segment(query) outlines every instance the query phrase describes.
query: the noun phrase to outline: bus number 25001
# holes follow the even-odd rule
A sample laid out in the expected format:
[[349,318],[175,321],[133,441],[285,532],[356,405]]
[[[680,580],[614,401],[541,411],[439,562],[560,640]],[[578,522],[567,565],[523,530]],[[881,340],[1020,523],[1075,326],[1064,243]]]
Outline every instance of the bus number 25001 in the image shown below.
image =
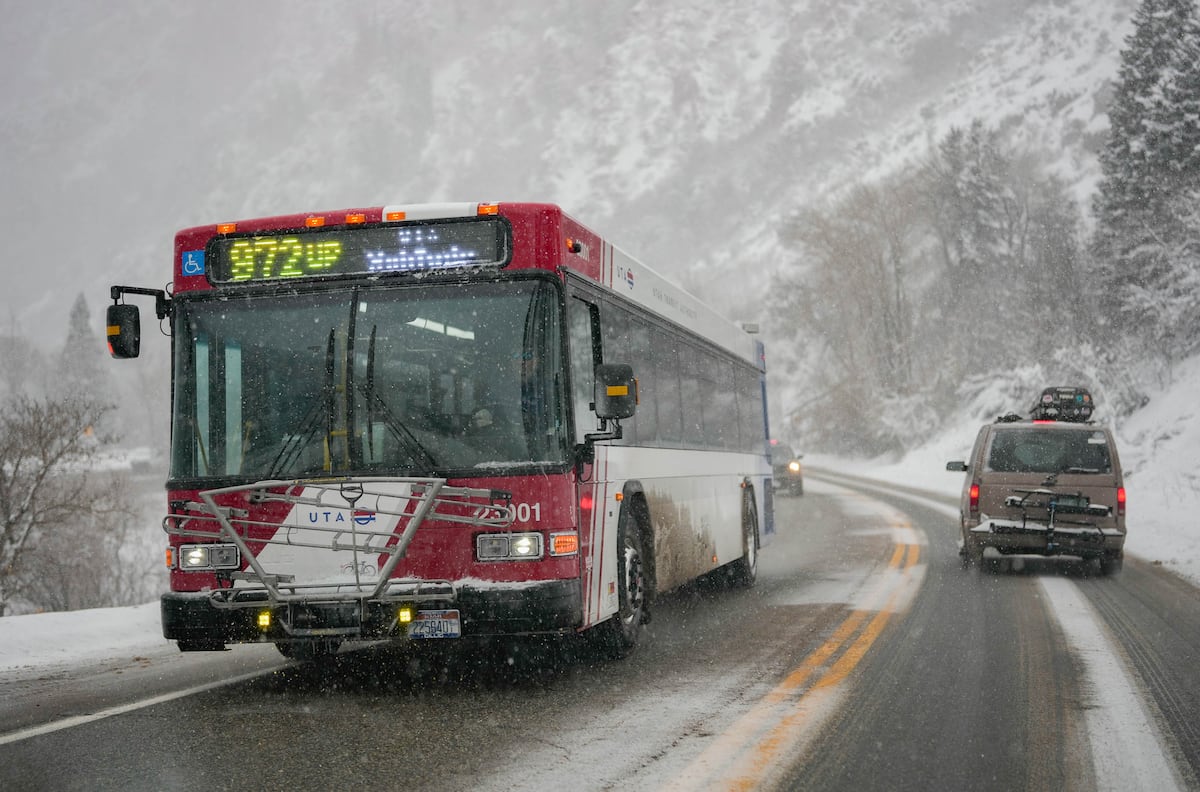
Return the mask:
[[541,506],[540,502],[530,504],[523,502],[514,504],[516,522],[524,523],[541,521]]

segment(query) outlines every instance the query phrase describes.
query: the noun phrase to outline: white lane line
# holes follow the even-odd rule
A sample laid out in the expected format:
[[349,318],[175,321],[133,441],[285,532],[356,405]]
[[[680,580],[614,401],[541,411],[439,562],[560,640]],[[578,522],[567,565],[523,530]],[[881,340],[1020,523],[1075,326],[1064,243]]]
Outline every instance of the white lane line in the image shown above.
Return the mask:
[[[1164,749],[1165,741],[1142,702],[1143,696],[1138,690],[1126,665],[1114,651],[1114,643],[1102,626],[1102,620],[1071,580],[1044,575],[1038,578],[1052,613],[1061,627],[1073,653],[1083,662],[1086,670],[1085,693],[1090,695],[1089,705],[1084,714],[1086,731],[1092,755],[1097,790],[1181,790],[1187,787]],[[885,486],[861,485],[865,488],[885,492],[929,507],[955,518],[959,517],[958,509],[918,495],[892,490]]]
[[1053,576],[1042,576],[1038,578],[1051,612],[1061,627],[1073,654],[1081,660],[1085,669],[1083,692],[1087,698],[1084,721],[1091,750],[1097,790],[1181,790],[1185,787],[1173,763],[1164,750],[1165,741],[1142,702],[1142,698],[1125,664],[1114,650],[1114,644],[1102,625],[1101,618],[1071,580]]
[[246,681],[271,673],[287,666],[284,664],[277,667],[247,673],[239,676],[157,696],[143,700],[102,710],[91,714],[75,716],[6,734],[0,736],[0,745],[12,743],[61,730],[71,728],[129,712]]

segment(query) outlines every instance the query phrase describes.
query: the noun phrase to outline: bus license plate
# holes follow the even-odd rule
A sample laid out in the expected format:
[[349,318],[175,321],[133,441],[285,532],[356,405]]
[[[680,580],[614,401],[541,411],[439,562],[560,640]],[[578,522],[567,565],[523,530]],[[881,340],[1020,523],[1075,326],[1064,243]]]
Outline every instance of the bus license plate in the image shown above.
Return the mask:
[[416,613],[413,621],[409,626],[408,634],[410,638],[419,639],[455,638],[461,637],[461,624],[459,610],[423,610]]

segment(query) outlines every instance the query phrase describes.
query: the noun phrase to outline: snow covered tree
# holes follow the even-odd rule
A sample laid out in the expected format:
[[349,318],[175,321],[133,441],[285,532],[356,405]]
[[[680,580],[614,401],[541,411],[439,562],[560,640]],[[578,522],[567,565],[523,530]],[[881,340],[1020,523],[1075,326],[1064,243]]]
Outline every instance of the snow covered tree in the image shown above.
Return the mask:
[[64,611],[100,607],[117,607],[142,603],[150,599],[161,580],[154,580],[163,568],[154,562],[158,558],[138,541],[139,528],[147,524],[146,516],[137,511],[132,478],[125,470],[99,470],[89,475],[82,497],[89,499],[97,508],[79,512],[68,524],[59,523],[41,532],[37,542],[27,548],[17,569],[17,586],[21,599],[30,606],[47,611]]
[[1044,349],[1057,338],[1070,337],[1080,331],[1076,321],[1088,313],[1077,309],[1088,301],[1078,277],[1078,210],[1064,183],[1045,174],[1036,158],[1013,150],[1000,133],[975,120],[968,129],[953,129],[941,140],[922,169],[924,220],[934,240],[940,272],[922,298],[930,308],[922,314],[940,317],[943,326],[927,329],[926,343],[939,339],[942,378],[952,384],[976,372],[981,357],[1000,367],[1024,363],[1031,349]]
[[807,358],[797,361],[797,391],[805,407],[785,406],[784,411],[799,417],[792,428],[804,434],[806,443],[832,450],[877,453],[900,447],[936,423],[938,406],[957,406],[961,384],[974,376],[991,376],[1048,356],[1087,337],[1092,296],[1080,277],[1079,212],[1064,183],[1046,174],[1036,157],[1013,150],[1000,133],[976,122],[966,129],[953,129],[935,148],[927,162],[879,186],[860,186],[838,203],[801,213],[784,234],[785,247],[798,250],[796,265],[776,278],[774,314],[786,318]]
[[911,182],[901,179],[879,186],[861,186],[826,211],[810,210],[795,218],[786,234],[803,248],[805,266],[783,273],[778,280],[779,313],[788,317],[814,356],[810,383],[820,394],[791,428],[810,442],[844,450],[877,452],[890,449],[894,442],[874,419],[882,399],[907,396],[914,387],[911,353],[912,317],[909,303],[906,267],[913,258],[914,206]]
[[999,209],[1006,199],[1005,160],[999,150],[999,133],[986,129],[978,119],[968,129],[954,128],[942,139],[924,168],[925,184],[924,194],[933,230],[938,239],[947,278],[958,288],[987,286],[995,278],[998,255],[1001,251],[1003,233],[997,222],[1002,213]]
[[1105,326],[1113,340],[1132,335],[1171,362],[1200,347],[1200,327],[1192,320],[1200,306],[1196,250],[1200,245],[1200,227],[1196,226],[1195,207],[1200,194],[1200,25],[1194,0],[1144,0],[1135,12],[1133,33],[1127,38],[1113,99],[1109,109],[1110,133],[1100,157],[1103,177],[1093,206],[1098,226],[1091,246],[1102,287]]
[[73,390],[89,390],[103,386],[100,380],[107,379],[101,366],[105,359],[105,345],[93,326],[89,309],[84,295],[80,293],[73,304],[68,319],[67,336],[59,357],[60,385]]
[[[99,334],[99,323],[94,320],[84,295],[80,293],[72,305],[68,318],[66,338],[57,358],[54,376],[46,390],[51,396],[65,397],[71,395],[111,404],[126,402],[125,395],[119,391],[112,363],[107,352],[105,341]],[[127,413],[123,415],[110,410],[105,413],[104,424],[93,427],[93,431],[109,434],[125,434],[122,423],[131,423],[135,426],[145,423],[143,418],[132,419]]]
[[[43,398],[16,395],[0,403],[0,616],[4,615],[11,601],[26,592],[29,576],[24,568],[25,554],[52,534],[60,534],[60,545],[85,558],[96,537],[87,528],[105,515],[124,510],[125,502],[121,488],[99,488],[92,485],[98,446],[88,432],[106,410],[87,397]],[[99,561],[91,571],[102,576],[112,572]]]

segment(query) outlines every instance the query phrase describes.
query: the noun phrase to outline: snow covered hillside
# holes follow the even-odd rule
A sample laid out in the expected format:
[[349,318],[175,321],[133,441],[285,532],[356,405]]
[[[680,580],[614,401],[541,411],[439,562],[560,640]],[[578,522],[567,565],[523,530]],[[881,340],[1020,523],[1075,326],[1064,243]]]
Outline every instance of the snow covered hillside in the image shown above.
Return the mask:
[[14,5],[0,41],[6,65],[23,76],[0,93],[0,154],[10,187],[0,195],[6,215],[23,218],[9,238],[14,260],[31,263],[10,273],[5,308],[18,325],[58,339],[65,282],[100,305],[112,281],[162,285],[175,228],[263,214],[425,200],[547,200],[559,202],[637,256],[721,304],[736,319],[766,321],[755,313],[782,252],[774,231],[800,205],[827,197],[853,179],[882,174],[927,151],[929,141],[978,117],[1056,155],[1062,175],[1085,197],[1096,179],[1095,148],[1105,126],[1104,101],[1135,3],[1131,0],[906,0],[897,3],[754,0],[732,9],[720,0],[612,0],[602,3],[538,0],[490,6],[456,0],[388,6],[331,6],[308,2],[148,4],[127,0],[95,6],[53,1]]
[[[1200,467],[1200,408],[1195,395],[1200,392],[1200,357],[1194,357],[1173,371],[1173,380],[1159,389],[1151,388],[1149,402],[1126,419],[1114,421],[1100,404],[1096,419],[1111,426],[1116,437],[1128,490],[1127,549],[1131,554],[1162,565],[1200,586]],[[813,456],[805,458],[809,463],[862,475],[867,475],[958,496],[963,474],[946,472],[945,462],[968,457],[980,423],[995,415],[964,414],[954,417],[936,438],[898,460],[850,461]]]

